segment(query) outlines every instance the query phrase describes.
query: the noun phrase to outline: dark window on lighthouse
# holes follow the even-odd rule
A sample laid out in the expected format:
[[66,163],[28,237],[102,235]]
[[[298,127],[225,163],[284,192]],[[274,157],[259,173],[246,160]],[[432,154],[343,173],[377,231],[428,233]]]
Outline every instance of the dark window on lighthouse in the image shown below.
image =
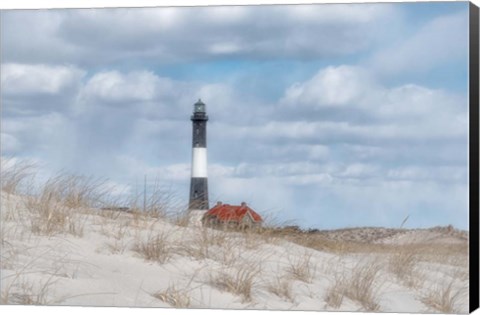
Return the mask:
[[197,198],[198,194],[198,193],[196,190],[194,193],[194,197]]

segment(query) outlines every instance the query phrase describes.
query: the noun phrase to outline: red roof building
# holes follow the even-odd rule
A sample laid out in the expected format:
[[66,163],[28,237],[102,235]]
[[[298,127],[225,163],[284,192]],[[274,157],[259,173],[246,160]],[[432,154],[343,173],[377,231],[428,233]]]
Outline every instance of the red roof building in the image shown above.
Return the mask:
[[254,210],[247,206],[245,202],[242,202],[240,206],[231,205],[227,204],[222,204],[221,202],[217,202],[217,204],[212,208],[205,213],[202,219],[203,223],[207,225],[219,225],[224,224],[235,226],[258,226],[262,224],[263,220],[259,214],[254,211]]

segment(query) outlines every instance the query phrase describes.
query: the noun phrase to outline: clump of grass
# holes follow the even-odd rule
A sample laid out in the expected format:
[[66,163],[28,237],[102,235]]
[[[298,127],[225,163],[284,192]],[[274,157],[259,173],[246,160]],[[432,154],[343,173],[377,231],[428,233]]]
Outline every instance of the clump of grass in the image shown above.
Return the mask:
[[167,287],[167,290],[156,292],[152,296],[176,308],[188,308],[190,305],[190,297],[185,290],[180,290],[176,289],[174,285]]
[[35,173],[36,167],[35,163],[27,160],[18,160],[14,158],[2,158],[1,161],[2,178],[1,181],[1,190],[7,193],[12,194],[17,194],[22,186],[26,180],[33,177]]
[[60,261],[55,261],[53,265],[56,263],[60,263],[60,265],[49,270],[50,276],[46,279],[37,279],[36,281],[30,278],[26,277],[27,271],[31,269],[36,263],[39,260],[44,258],[52,249],[49,249],[41,254],[32,258],[28,263],[19,268],[13,274],[1,278],[2,286],[2,291],[0,297],[0,304],[45,305],[50,304],[55,301],[48,300],[50,299],[52,287],[57,283],[61,267],[64,264]]
[[47,187],[49,191],[58,201],[62,203],[68,208],[72,209],[98,207],[104,204],[104,199],[110,192],[105,180],[101,180],[90,177],[80,176],[63,173],[60,174],[48,180],[45,186]]
[[457,310],[457,306],[462,295],[462,290],[455,290],[453,286],[455,281],[453,280],[446,285],[442,285],[435,288],[426,294],[422,298],[422,302],[432,308],[442,313],[458,313],[461,312]]
[[375,281],[380,270],[381,270],[381,266],[377,263],[373,263],[359,264],[353,269],[351,277],[346,282],[345,295],[349,298],[357,301],[368,311],[379,311],[379,305],[376,300],[376,296],[378,288],[375,285]]
[[219,272],[211,277],[210,282],[211,285],[221,290],[223,290],[242,297],[243,302],[247,302],[252,300],[252,289],[255,284],[255,280],[257,276],[260,272],[260,268],[257,266],[251,266],[245,263],[232,270],[227,271],[225,270]]
[[32,282],[34,281],[24,279],[16,281],[14,285],[3,291],[1,295],[1,304],[26,305],[46,305],[50,304],[48,297],[50,293],[51,287],[55,284],[56,280],[51,277],[45,281],[38,281],[38,283]]
[[109,251],[113,254],[122,254],[126,249],[128,244],[125,241],[128,231],[129,233],[130,222],[127,221],[123,223],[117,224],[113,227],[109,225],[102,225],[100,232],[109,238],[114,239],[107,242],[106,245]]
[[89,178],[65,174],[61,174],[47,180],[36,195],[29,196],[25,204],[31,215],[31,230],[36,234],[52,235],[58,233],[69,233],[76,236],[83,236],[83,232],[85,221],[81,221],[76,210],[80,208],[84,208],[93,207],[101,202],[102,197],[109,193],[103,186],[103,182]]
[[6,241],[4,234],[6,230],[2,227],[0,230],[0,269],[13,269],[15,264],[15,261],[19,253],[18,249],[13,246],[10,242]]
[[186,254],[198,260],[215,257],[216,251],[212,249],[215,248],[217,250],[224,245],[226,240],[226,236],[225,232],[223,232],[208,228],[203,227],[194,230],[194,235],[192,235],[192,238],[184,241],[179,244],[182,251],[186,252]]
[[415,253],[404,250],[392,255],[389,261],[389,268],[391,272],[392,272],[400,278],[402,278],[411,273],[417,260]]
[[70,227],[76,223],[70,219],[69,211],[66,207],[55,200],[51,194],[45,193],[37,197],[30,198],[26,203],[26,207],[30,213],[30,222],[31,230],[34,234],[51,235],[66,232],[70,230],[78,230]]
[[361,304],[364,309],[368,311],[379,311],[379,305],[376,298],[378,290],[378,286],[376,283],[377,276],[381,269],[379,264],[374,262],[368,263],[358,263],[347,276],[345,273],[336,276],[333,285],[326,291],[325,300],[329,306],[336,308],[340,307],[344,297],[346,297]]
[[101,218],[113,220],[117,220],[122,214],[122,212],[108,209],[102,209],[97,212],[97,213]]
[[100,231],[100,233],[108,237],[109,238],[113,238],[117,240],[119,240],[124,239],[129,231],[130,223],[129,221],[121,223],[120,222],[116,222],[114,223],[119,223],[113,226],[105,224],[101,226]]
[[238,262],[242,255],[242,248],[233,242],[231,241],[224,244],[216,251],[212,253],[212,258],[221,264],[226,267],[232,267]]
[[411,288],[416,288],[422,285],[423,276],[418,272],[416,267],[419,259],[415,251],[410,250],[407,248],[403,248],[396,253],[392,254],[388,262],[388,267],[391,272],[403,283],[407,286]]
[[127,247],[125,243],[118,241],[114,240],[113,242],[110,242],[106,244],[107,247],[110,253],[115,254],[123,254]]
[[140,254],[145,260],[153,261],[157,262],[161,264],[165,263],[171,258],[173,253],[172,248],[169,242],[167,234],[160,233],[153,236],[149,236],[145,241],[141,240],[137,240],[134,246],[133,250]]
[[247,228],[249,229],[246,229],[241,232],[244,240],[245,247],[248,249],[257,249],[261,244],[265,243],[265,239],[261,233],[259,233],[260,229],[251,228]]
[[297,258],[293,258],[293,260],[290,260],[290,264],[288,270],[291,275],[294,279],[302,281],[307,283],[311,283],[315,277],[316,271],[316,265],[312,261],[312,254],[306,251],[305,253]]
[[294,301],[293,297],[292,288],[292,284],[291,280],[287,277],[283,276],[276,276],[272,282],[268,283],[267,287],[268,291],[280,297],[292,302]]
[[189,215],[188,211],[182,211],[178,213],[176,213],[173,217],[173,224],[174,224],[181,227],[187,227],[189,224]]
[[178,197],[171,187],[163,185],[158,178],[155,178],[153,184],[149,185],[148,196],[147,198],[143,193],[137,193],[132,196],[127,203],[131,211],[135,213],[139,213],[152,218],[167,218],[170,210],[175,214],[180,212],[179,209],[185,209],[182,199]]
[[328,288],[325,295],[325,301],[327,305],[336,309],[338,309],[342,304],[346,289],[345,284],[346,283],[345,279],[337,274],[334,280],[333,285]]
[[461,281],[468,281],[469,278],[469,274],[468,269],[464,269],[458,268],[453,271],[451,275],[452,277],[457,279]]

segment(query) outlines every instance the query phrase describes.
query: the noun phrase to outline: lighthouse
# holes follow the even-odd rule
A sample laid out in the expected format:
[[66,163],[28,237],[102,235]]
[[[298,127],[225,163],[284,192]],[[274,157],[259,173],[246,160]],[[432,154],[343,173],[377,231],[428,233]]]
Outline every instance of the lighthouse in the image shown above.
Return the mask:
[[191,176],[190,191],[189,206],[188,208],[190,212],[197,212],[197,216],[204,213],[204,210],[209,210],[208,189],[207,164],[206,127],[208,119],[206,112],[205,104],[199,99],[194,105],[194,110],[191,118],[193,130],[192,141],[192,153]]

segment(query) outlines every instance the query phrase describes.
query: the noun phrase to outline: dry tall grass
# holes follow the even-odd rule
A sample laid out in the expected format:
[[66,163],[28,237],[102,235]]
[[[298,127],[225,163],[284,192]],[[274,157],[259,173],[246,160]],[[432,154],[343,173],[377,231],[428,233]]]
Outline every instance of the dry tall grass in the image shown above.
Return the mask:
[[31,230],[36,234],[52,235],[58,233],[69,233],[76,236],[82,236],[85,222],[80,219],[78,209],[85,208],[89,208],[101,205],[104,197],[108,195],[109,191],[104,185],[104,181],[96,180],[92,178],[72,175],[61,173],[45,182],[38,192],[33,194],[26,199],[25,206],[29,210],[31,217]]
[[187,227],[189,224],[190,217],[189,216],[189,212],[185,210],[182,210],[170,216],[173,223],[174,224],[181,227]]
[[292,286],[292,282],[287,275],[278,275],[272,279],[267,285],[267,287],[268,291],[276,295],[281,298],[285,299],[291,302],[294,302]]
[[48,256],[53,249],[49,248],[43,252],[33,257],[27,262],[20,267],[12,274],[4,276],[0,279],[1,287],[0,304],[43,305],[47,305],[57,301],[50,300],[50,292],[57,281],[64,262],[64,259],[56,260],[46,274],[50,275],[45,279],[32,280],[32,279],[26,276],[37,263],[40,260]]
[[241,296],[244,303],[252,300],[252,290],[256,282],[257,277],[261,271],[260,266],[253,266],[247,263],[242,263],[232,270],[223,270],[216,273],[212,273],[209,284],[219,289]]
[[442,313],[460,313],[458,307],[460,300],[467,290],[463,290],[455,289],[454,286],[455,281],[453,280],[447,284],[439,285],[434,288],[427,293],[421,298],[422,302],[430,307],[435,310]]
[[[303,255],[291,256],[283,275],[275,275],[262,283],[262,288],[287,301],[302,300],[294,283],[314,291],[321,280],[317,275],[317,262],[327,256],[334,257],[347,266],[353,256],[364,257],[380,254],[386,258],[375,263],[363,262],[350,269],[346,268],[336,274],[324,297],[328,307],[340,308],[345,299],[352,300],[368,311],[380,311],[379,299],[382,266],[405,285],[417,289],[424,284],[418,267],[428,263],[440,264],[442,272],[458,281],[468,281],[467,244],[380,244],[328,239],[325,235],[302,232],[294,229],[265,227],[260,229],[226,231],[202,227],[184,228],[189,220],[185,213],[171,210],[178,206],[174,195],[163,189],[158,189],[146,203],[146,212],[136,200],[128,211],[86,209],[119,203],[111,198],[108,188],[100,181],[90,178],[61,174],[46,182],[39,190],[34,190],[32,196],[19,198],[13,195],[12,200],[25,200],[25,206],[14,207],[2,212],[2,220],[9,224],[8,229],[0,229],[0,240],[2,248],[1,267],[16,272],[7,281],[2,291],[2,303],[44,304],[50,302],[56,279],[65,275],[58,270],[52,270],[53,278],[43,277],[41,281],[34,281],[28,276],[24,277],[27,269],[18,268],[18,244],[23,240],[16,230],[22,231],[22,221],[27,217],[28,235],[52,235],[66,233],[80,237],[85,233],[96,233],[107,237],[109,253],[122,254],[133,244],[132,250],[146,260],[166,264],[179,254],[196,260],[195,264],[224,269],[212,271],[206,281],[213,287],[241,296],[243,302],[250,302],[256,297],[255,293],[259,279],[263,279],[258,262],[269,260],[258,256],[258,252],[267,253],[267,243],[293,242],[309,248]],[[418,298],[433,309],[446,313],[457,312],[463,304],[462,295],[453,282],[448,285],[437,287]],[[175,307],[190,307],[191,301],[188,290],[171,286],[165,290],[154,293],[153,296]],[[20,167],[2,187],[4,191],[19,192],[31,173],[29,167]],[[172,218],[172,212],[176,217],[175,236],[158,227],[168,226],[162,219]],[[318,263],[327,277],[338,270],[337,263],[331,271],[326,271],[327,263]],[[272,252],[284,251],[285,256],[290,252],[283,247],[276,247]],[[18,215],[19,208],[28,215]],[[254,253],[255,257],[247,257],[245,253]],[[86,226],[86,222],[93,222],[94,227]],[[317,254],[313,249],[329,253]],[[13,234],[17,245],[10,241]],[[294,280],[305,282],[300,284]]]
[[167,262],[171,257],[173,253],[173,249],[171,245],[167,234],[162,232],[163,233],[157,233],[150,236],[145,240],[137,240],[133,248],[133,250],[140,254],[145,260],[154,261],[163,264]]
[[170,186],[161,184],[160,180],[156,178],[151,186],[149,185],[147,194],[145,196],[144,192],[138,192],[135,194],[124,203],[128,204],[131,212],[143,214],[153,218],[160,218],[164,219],[168,218],[175,217],[180,213],[184,213],[186,208],[183,200],[177,196]]
[[191,299],[186,290],[181,290],[177,289],[173,284],[165,290],[157,292],[152,294],[152,296],[176,308],[188,308],[190,305]]
[[36,170],[36,164],[30,161],[26,160],[18,160],[14,158],[3,158],[2,156],[0,165],[1,171],[1,190],[7,193],[11,194],[15,194],[19,193],[22,187],[28,179],[32,179],[35,174]]
[[9,286],[2,291],[1,298],[1,304],[8,305],[6,304],[25,305],[45,305],[52,304],[48,297],[52,288],[57,281],[52,275],[51,277],[44,281],[35,282],[24,277],[20,277],[16,279],[13,285]]
[[29,198],[25,205],[30,213],[30,223],[31,231],[36,234],[49,235],[53,235],[59,233],[69,233],[76,236],[83,236],[83,226],[81,220],[78,219],[76,214],[60,202],[48,191],[48,187],[47,186],[41,195]]
[[377,277],[381,269],[381,264],[374,262],[367,263],[360,263],[353,269],[351,277],[347,280],[345,295],[351,299],[357,301],[368,311],[379,311],[379,306],[377,300],[377,294],[379,290],[379,284],[376,283]]
[[389,271],[393,273],[397,278],[400,281],[405,285],[411,288],[420,288],[424,281],[423,275],[420,272],[417,267],[419,260],[419,255],[415,252],[408,250],[408,248],[404,248],[391,255],[388,261],[388,267]]
[[367,311],[378,311],[380,307],[377,300],[379,289],[381,284],[378,283],[378,275],[381,269],[381,265],[377,262],[360,262],[349,272],[345,271],[336,275],[333,284],[328,289],[325,296],[325,300],[329,306],[337,308],[341,305],[344,297],[348,298],[359,303]]
[[112,254],[123,254],[127,248],[129,243],[128,240],[128,236],[130,235],[131,227],[130,221],[122,222],[115,222],[114,220],[114,224],[105,224],[101,225],[100,232],[110,240],[106,244],[107,247]]
[[29,199],[26,204],[27,209],[30,211],[30,219],[31,231],[36,234],[49,235],[53,235],[59,233],[64,233],[71,230],[77,233],[82,228],[78,227],[75,227],[75,220],[70,219],[72,214],[70,210],[63,205],[54,200],[51,195],[46,194],[38,197],[34,197]]
[[294,279],[302,281],[307,283],[311,283],[315,277],[317,267],[314,263],[312,259],[312,254],[306,251],[302,255],[297,257],[289,257],[289,266],[288,270],[290,274]]
[[201,227],[193,229],[193,235],[185,237],[185,239],[178,243],[179,251],[185,253],[186,255],[199,260],[210,258],[214,259],[217,251],[224,245],[227,238],[227,234],[221,231],[205,227]]
[[342,305],[345,294],[346,288],[346,284],[345,275],[341,274],[342,275],[336,274],[333,283],[326,291],[324,298],[327,305],[333,308],[337,309]]
[[93,178],[94,177],[87,177],[63,173],[61,173],[54,177],[47,182],[45,186],[50,188],[50,193],[54,195],[57,200],[61,202],[67,207],[71,209],[87,208],[100,207],[104,205],[105,199],[111,192],[110,188],[106,185],[106,181]]

